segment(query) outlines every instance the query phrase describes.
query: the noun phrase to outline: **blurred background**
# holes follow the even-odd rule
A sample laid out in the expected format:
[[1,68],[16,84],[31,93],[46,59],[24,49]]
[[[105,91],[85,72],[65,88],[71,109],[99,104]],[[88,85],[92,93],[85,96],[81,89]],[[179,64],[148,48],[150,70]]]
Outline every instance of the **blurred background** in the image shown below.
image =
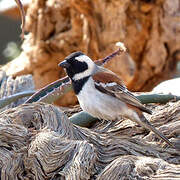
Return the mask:
[[0,15],[0,28],[1,26],[0,35],[1,42],[0,47],[0,63],[1,65],[4,64],[18,56],[20,53],[20,46],[21,42],[20,37],[21,29],[19,28],[21,24],[21,21],[17,19],[13,19],[4,15]]
[[0,0],[0,40],[1,38],[0,45],[0,63],[1,65],[4,64],[13,59],[19,55],[21,50],[20,51],[21,41],[20,37],[21,31],[20,27],[21,25],[20,12],[18,11],[16,3],[12,0],[8,0],[4,1],[5,0]]
[[[180,0],[158,0],[154,1],[138,0],[121,0],[115,1],[111,0],[107,1],[95,0],[97,1],[86,0],[88,1],[79,0],[22,0],[26,13],[26,22],[25,29],[27,33],[24,40],[20,40],[21,28],[21,19],[19,10],[14,0],[0,0],[0,64],[7,75],[17,76],[27,74],[32,74],[35,82],[36,90],[64,76],[65,72],[56,65],[63,60],[65,56],[75,51],[82,51],[95,60],[103,58],[117,49],[115,43],[119,41],[124,43],[128,50],[127,53],[115,58],[106,65],[106,67],[118,74],[123,80],[128,88],[132,91],[151,91],[156,85],[165,80],[175,78],[180,76],[180,12],[179,8],[180,4]],[[77,100],[72,92],[69,93],[57,103],[61,105],[72,105],[77,103]]]

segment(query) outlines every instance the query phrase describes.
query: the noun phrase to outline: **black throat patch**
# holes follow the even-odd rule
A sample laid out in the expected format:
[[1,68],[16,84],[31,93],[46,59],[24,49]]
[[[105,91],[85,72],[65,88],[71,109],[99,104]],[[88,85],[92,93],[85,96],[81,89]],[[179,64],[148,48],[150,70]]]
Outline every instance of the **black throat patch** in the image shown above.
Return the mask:
[[81,91],[84,84],[86,83],[90,76],[88,76],[82,79],[76,80],[74,80],[76,81],[72,80],[72,84],[75,94],[78,95],[80,91]]

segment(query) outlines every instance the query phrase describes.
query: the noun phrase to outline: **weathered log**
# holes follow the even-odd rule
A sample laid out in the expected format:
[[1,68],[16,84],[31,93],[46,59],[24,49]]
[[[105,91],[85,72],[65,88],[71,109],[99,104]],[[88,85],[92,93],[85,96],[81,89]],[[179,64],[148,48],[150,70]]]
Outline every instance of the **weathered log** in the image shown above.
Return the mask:
[[[17,178],[26,179],[78,179],[121,179],[129,177],[140,179],[155,179],[169,177],[172,179],[176,179],[180,178],[179,172],[180,170],[180,151],[167,147],[161,147],[164,145],[150,133],[129,120],[120,118],[120,122],[106,133],[101,134],[98,129],[101,129],[102,125],[98,128],[94,127],[90,129],[79,127],[72,124],[64,113],[57,107],[52,105],[41,103],[35,103],[31,104],[26,104],[4,111],[0,113],[0,159],[1,179],[19,179]],[[179,115],[180,111],[180,102],[167,104],[159,107],[154,107],[154,112],[153,117],[147,116],[151,123],[162,131],[171,141],[178,142],[180,127]]]

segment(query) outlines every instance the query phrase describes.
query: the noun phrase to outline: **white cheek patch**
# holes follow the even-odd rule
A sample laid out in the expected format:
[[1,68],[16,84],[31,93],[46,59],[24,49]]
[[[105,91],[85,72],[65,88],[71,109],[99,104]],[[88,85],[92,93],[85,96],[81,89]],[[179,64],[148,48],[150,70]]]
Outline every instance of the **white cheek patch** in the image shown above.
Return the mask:
[[88,69],[84,71],[74,75],[73,80],[78,80],[88,76],[92,75],[94,71],[96,66],[92,60],[87,56],[86,55],[82,55],[75,58],[75,59],[81,62],[83,62],[87,63]]

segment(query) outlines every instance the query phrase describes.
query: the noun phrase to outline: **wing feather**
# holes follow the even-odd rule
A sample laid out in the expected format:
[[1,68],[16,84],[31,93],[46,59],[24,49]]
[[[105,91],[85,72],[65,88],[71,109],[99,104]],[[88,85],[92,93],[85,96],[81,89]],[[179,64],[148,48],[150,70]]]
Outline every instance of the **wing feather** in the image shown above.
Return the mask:
[[129,91],[128,90],[119,77],[116,76],[113,72],[109,71],[105,72],[103,69],[103,72],[98,72],[92,76],[95,82],[95,87],[102,92],[114,97],[115,97],[122,101],[139,109],[147,113],[152,114],[152,111],[146,108],[133,94]]

